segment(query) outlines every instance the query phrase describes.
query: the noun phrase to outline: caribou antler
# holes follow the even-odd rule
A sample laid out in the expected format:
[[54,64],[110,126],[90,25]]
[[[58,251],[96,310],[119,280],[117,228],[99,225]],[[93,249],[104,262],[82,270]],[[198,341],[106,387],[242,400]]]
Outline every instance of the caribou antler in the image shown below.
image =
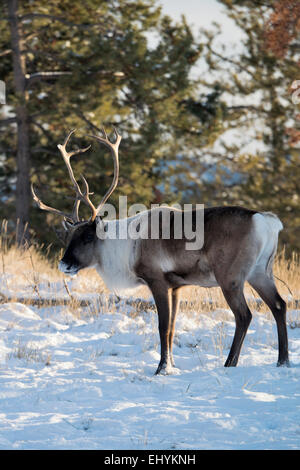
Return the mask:
[[70,162],[71,157],[77,154],[86,152],[91,146],[91,145],[83,149],[80,149],[69,152],[66,149],[66,147],[72,134],[76,131],[74,129],[70,131],[63,144],[58,144],[58,148],[60,151],[68,170],[70,178],[73,184],[76,193],[76,197],[72,213],[73,217],[78,218],[79,220],[78,214],[79,206],[81,201],[85,203],[91,210],[92,214],[89,220],[94,220],[97,214],[94,206],[89,198],[89,189],[88,184],[82,174],[81,177],[84,183],[85,189],[83,193],[75,178]]
[[46,205],[38,198],[34,190],[33,184],[31,185],[31,189],[33,197],[39,208],[58,215],[62,216],[67,219],[74,223],[79,222],[79,217],[78,213],[80,202],[83,201],[87,203],[90,207],[89,201],[88,194],[88,186],[83,194],[75,178],[70,163],[70,159],[73,155],[86,152],[90,147],[90,146],[82,149],[78,149],[71,152],[66,152],[66,146],[71,136],[75,131],[74,129],[70,131],[63,144],[59,144],[58,147],[62,155],[68,169],[71,180],[74,186],[76,192],[76,196],[72,212],[73,213],[69,214],[64,212]]
[[119,172],[119,168],[118,149],[122,138],[117,131],[115,127],[114,129],[115,139],[114,143],[109,140],[104,128],[102,128],[102,132],[104,137],[93,135],[89,136],[94,138],[107,147],[111,150],[112,155],[114,163],[114,174],[113,181],[109,189],[104,196],[101,201],[96,210],[97,214],[98,214],[105,203],[115,189],[118,183]]
[[91,146],[81,149],[79,149],[68,152],[66,148],[71,136],[75,131],[75,129],[71,130],[67,136],[63,144],[58,144],[58,148],[63,158],[68,170],[70,178],[73,184],[76,193],[76,197],[71,215],[46,205],[38,198],[33,188],[33,184],[31,187],[32,194],[35,201],[40,209],[62,216],[70,221],[74,224],[80,222],[79,215],[79,208],[80,202],[84,202],[91,210],[92,214],[88,222],[94,221],[96,217],[105,203],[116,187],[118,182],[119,169],[118,152],[118,148],[121,141],[121,137],[114,127],[114,131],[116,139],[115,142],[110,142],[104,129],[102,130],[103,134],[103,137],[92,135],[91,137],[102,143],[110,149],[113,157],[114,165],[114,176],[113,181],[109,189],[97,207],[94,206],[89,197],[90,193],[88,183],[82,174],[81,177],[85,189],[82,191],[75,178],[71,165],[70,160],[73,155],[86,152]]

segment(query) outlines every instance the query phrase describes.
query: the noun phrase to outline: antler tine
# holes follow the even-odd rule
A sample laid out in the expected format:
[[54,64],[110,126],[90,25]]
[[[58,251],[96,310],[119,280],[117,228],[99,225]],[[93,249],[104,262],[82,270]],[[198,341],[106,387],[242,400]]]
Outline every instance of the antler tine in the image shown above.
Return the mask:
[[56,146],[60,149],[59,150],[63,149],[65,152],[69,157],[69,158],[74,155],[77,154],[86,152],[91,146],[90,144],[88,147],[81,149],[77,149],[70,152],[68,152],[66,151],[66,147],[73,133],[75,133],[76,129],[72,129],[66,137],[63,144],[59,144]]
[[105,139],[107,140],[108,139],[107,134],[104,127],[103,126],[101,130],[103,134]]
[[104,196],[99,204],[96,209],[97,215],[105,203],[115,189],[118,183],[119,171],[119,167],[118,150],[122,137],[118,133],[114,126],[114,132],[116,140],[113,142],[110,141],[104,128],[102,130],[104,137],[93,135],[88,136],[94,138],[104,145],[110,149],[113,157],[114,165],[114,174],[113,181],[109,189]]
[[118,143],[118,147],[120,143],[122,138],[118,133],[118,132],[115,126],[113,126],[113,128],[116,140],[115,144]]
[[72,214],[72,220],[76,221],[74,222],[78,222],[80,221],[79,216],[79,209],[80,203],[81,201],[77,195],[76,196],[73,207]]
[[33,197],[34,200],[37,204],[40,209],[45,210],[54,214],[62,216],[70,220],[71,219],[72,221],[72,215],[74,214],[68,214],[66,213],[51,207],[45,204],[39,199],[34,190],[33,184],[31,184],[31,190]]
[[82,193],[83,198],[82,200],[89,206],[92,212],[92,217],[91,215],[90,221],[96,220],[95,219],[97,215],[97,210],[91,201],[89,197],[90,194],[94,194],[89,192],[89,186],[87,181],[83,175],[81,173],[81,178],[84,184],[85,189],[83,195]]
[[70,138],[71,137],[74,132],[75,134],[76,128],[72,129],[66,137],[63,144],[62,143],[63,147],[66,147],[67,143],[69,142]]
[[[68,170],[70,178],[72,182],[75,189],[76,194],[76,198],[79,202],[75,202],[73,213],[76,218],[79,219],[78,212],[80,201],[84,202],[91,210],[92,214],[90,218],[90,221],[94,220],[96,216],[96,210],[94,206],[90,200],[88,190],[83,194],[76,180],[71,166],[70,159],[73,155],[86,152],[91,146],[90,144],[87,148],[79,149],[68,152],[66,149],[66,146],[71,136],[75,131],[74,129],[70,131],[63,144],[57,144]],[[83,178],[85,185],[87,185],[87,181]]]
[[57,147],[58,147],[60,151],[64,151],[65,155],[71,158],[73,155],[86,152],[92,146],[90,145],[87,147],[82,149],[78,149],[70,151],[67,152],[66,147],[73,133],[75,133],[76,129],[72,129],[69,133],[65,139],[63,144],[58,144]]

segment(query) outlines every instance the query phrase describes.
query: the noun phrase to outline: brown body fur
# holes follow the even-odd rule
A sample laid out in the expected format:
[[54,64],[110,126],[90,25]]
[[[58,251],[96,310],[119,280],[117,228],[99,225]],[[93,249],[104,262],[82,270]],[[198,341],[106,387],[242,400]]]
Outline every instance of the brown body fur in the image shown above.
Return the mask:
[[[278,293],[272,276],[272,262],[276,252],[278,233],[279,229],[273,227],[271,223],[281,224],[275,216],[265,213],[259,213],[238,207],[218,207],[204,209],[204,244],[200,250],[185,250],[186,238],[176,239],[172,235],[174,217],[170,217],[171,239],[154,239],[150,238],[124,242],[123,250],[133,251],[133,264],[123,274],[124,278],[132,276],[133,282],[147,284],[152,292],[157,307],[161,348],[161,359],[156,373],[169,372],[174,364],[172,348],[176,317],[180,298],[180,288],[187,285],[198,285],[206,287],[220,286],[236,320],[236,329],[232,345],[225,366],[236,366],[243,341],[252,316],[244,297],[243,289],[246,279],[253,286],[271,309],[277,323],[279,344],[278,365],[288,365],[288,353],[286,323],[286,305]],[[78,228],[78,233],[75,232],[62,261],[65,265],[76,266],[76,270],[92,265],[98,264],[100,274],[105,273],[117,260],[118,254],[117,250],[111,254],[111,264],[104,259],[108,251],[117,247],[116,240],[111,240],[109,245],[103,240],[96,240],[95,222]],[[270,240],[263,234],[259,233],[260,225],[267,230],[269,226],[265,220],[270,221]],[[120,258],[119,271],[126,262]],[[92,238],[94,233],[93,246],[88,238]],[[161,211],[171,211],[167,208],[160,208]],[[260,214],[259,218],[253,219],[256,214]],[[148,214],[150,223],[151,210]],[[137,216],[131,219],[140,220]],[[147,227],[151,228],[151,222]]]

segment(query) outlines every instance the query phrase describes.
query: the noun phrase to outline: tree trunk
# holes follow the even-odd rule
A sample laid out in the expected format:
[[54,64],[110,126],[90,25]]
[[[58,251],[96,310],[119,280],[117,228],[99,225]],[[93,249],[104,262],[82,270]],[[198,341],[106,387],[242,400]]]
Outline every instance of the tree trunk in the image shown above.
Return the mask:
[[15,109],[17,121],[17,171],[16,194],[16,210],[17,232],[17,241],[18,245],[24,245],[29,239],[28,223],[29,219],[30,197],[30,157],[29,134],[29,122],[27,105],[28,97],[26,90],[26,67],[25,56],[23,52],[24,45],[22,29],[22,25],[18,18],[18,0],[8,0],[9,21],[11,34],[11,40],[13,63],[13,73],[14,85],[17,101],[16,109]]

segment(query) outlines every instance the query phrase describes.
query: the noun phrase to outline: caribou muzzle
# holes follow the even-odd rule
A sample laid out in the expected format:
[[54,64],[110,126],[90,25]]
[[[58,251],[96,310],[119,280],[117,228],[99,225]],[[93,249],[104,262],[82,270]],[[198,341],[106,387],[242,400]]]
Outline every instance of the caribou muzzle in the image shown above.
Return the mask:
[[58,267],[60,271],[66,274],[73,275],[77,274],[80,269],[78,266],[71,264],[64,262],[66,261],[61,260],[59,263]]

